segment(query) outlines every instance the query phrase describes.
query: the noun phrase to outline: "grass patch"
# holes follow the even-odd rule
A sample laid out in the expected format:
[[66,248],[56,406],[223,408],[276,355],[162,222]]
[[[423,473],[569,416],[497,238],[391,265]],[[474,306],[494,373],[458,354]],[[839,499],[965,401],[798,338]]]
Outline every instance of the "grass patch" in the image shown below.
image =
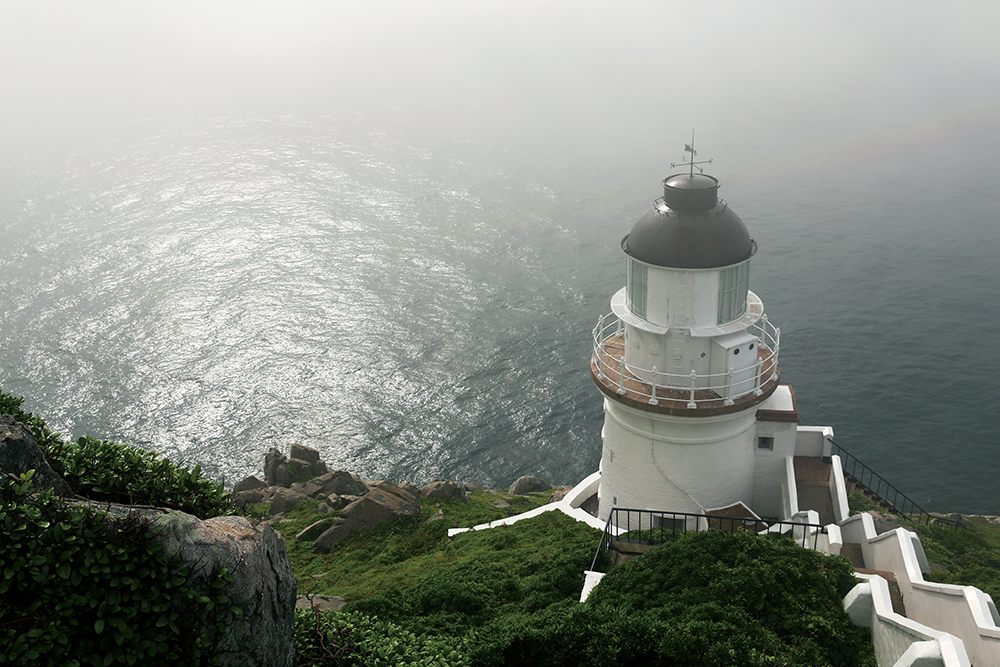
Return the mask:
[[[421,498],[419,515],[399,518],[380,524],[370,531],[354,533],[338,544],[328,553],[321,553],[314,548],[311,540],[296,540],[294,536],[317,521],[332,519],[337,515],[317,509],[321,502],[305,499],[283,515],[288,521],[275,523],[274,528],[285,536],[293,570],[298,578],[299,593],[333,595],[354,601],[380,591],[404,585],[445,560],[449,552],[448,529],[472,526],[513,516],[547,503],[550,493],[540,493],[521,497],[482,491],[473,493],[468,501],[449,498]],[[511,506],[500,508],[493,504],[501,498]],[[444,518],[427,522],[440,511]]]
[[852,516],[863,512],[873,511],[883,514],[887,511],[878,505],[860,491],[854,491],[848,497],[849,514]]

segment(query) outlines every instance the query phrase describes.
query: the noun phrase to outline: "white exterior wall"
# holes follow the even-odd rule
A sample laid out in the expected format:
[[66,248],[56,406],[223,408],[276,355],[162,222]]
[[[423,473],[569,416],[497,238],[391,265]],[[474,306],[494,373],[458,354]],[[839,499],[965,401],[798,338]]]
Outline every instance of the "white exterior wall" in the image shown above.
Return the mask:
[[913,621],[960,638],[973,665],[1000,665],[1000,616],[992,600],[980,590],[973,587],[927,582],[923,579],[921,558],[922,548],[918,552],[919,541],[913,533],[902,528],[876,535],[872,518],[867,514],[861,514],[848,518],[841,526],[845,541],[860,543],[867,568],[894,572],[906,607],[907,618]]
[[716,326],[717,322],[719,269],[672,269],[647,265],[647,290],[646,319],[653,324],[675,328],[699,328]]
[[887,582],[878,575],[857,574],[864,582],[856,586],[844,600],[845,608],[855,625],[870,628],[876,656],[880,665],[899,667],[971,667],[972,663],[962,641],[954,636],[923,625],[893,612]]
[[830,457],[832,452],[831,442],[834,436],[833,427],[821,426],[798,426],[796,434],[795,456],[818,457]]
[[640,509],[653,509],[686,512],[699,512],[706,508],[727,506],[738,501],[752,506],[754,486],[755,414],[753,410],[714,417],[673,417],[636,410],[605,399],[604,445],[601,464],[600,519],[606,520],[613,506]]
[[[787,518],[784,512],[784,500],[782,496],[783,488],[788,488],[787,471],[794,455],[796,426],[794,422],[757,421],[754,442],[755,462],[754,494],[752,508],[761,516]],[[761,449],[756,446],[757,437],[774,437],[774,450]],[[794,489],[794,468],[792,483]]]

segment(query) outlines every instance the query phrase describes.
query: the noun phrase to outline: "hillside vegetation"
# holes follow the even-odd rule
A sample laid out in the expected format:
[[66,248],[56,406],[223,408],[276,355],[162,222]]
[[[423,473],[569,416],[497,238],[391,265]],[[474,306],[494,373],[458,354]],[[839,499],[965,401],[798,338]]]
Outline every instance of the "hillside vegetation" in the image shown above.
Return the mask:
[[[520,497],[477,491],[469,501],[422,498],[420,515],[386,522],[366,533],[355,533],[323,555],[294,535],[321,517],[314,501],[304,501],[274,527],[284,534],[301,593],[343,596],[349,602],[341,612],[296,612],[296,640],[299,665],[647,665],[875,665],[867,631],[850,625],[840,602],[854,582],[848,561],[804,550],[784,538],[713,532],[687,536],[610,571],[585,604],[578,603],[583,571],[591,566],[600,532],[554,511],[504,527],[447,537],[447,529],[499,519],[547,502],[547,495]],[[204,515],[238,511],[221,486],[155,455],[126,445],[87,438],[66,444],[37,417],[20,411],[21,400],[0,392],[0,409],[29,424],[55,467],[81,495],[127,502],[159,502]],[[939,575],[957,583],[983,582],[988,593],[998,565],[990,553],[951,535],[930,536],[929,556],[946,567]],[[0,543],[15,545],[18,557],[41,562],[60,558],[57,543],[39,538],[27,546],[15,522],[25,506],[24,480],[10,481],[0,511],[7,517]],[[66,660],[68,648],[52,636],[52,653],[24,653],[17,664],[105,664],[92,649]],[[144,617],[137,613],[118,624],[109,664],[134,664],[137,656],[122,627],[139,636]],[[0,584],[0,623],[9,641],[12,616],[22,610],[31,587],[15,588]],[[31,504],[32,530],[44,532],[46,522],[67,523],[60,509],[49,519],[43,513],[60,504],[48,498]],[[111,560],[106,584],[79,591],[99,603],[125,579]],[[197,664],[166,652],[146,652],[147,664]],[[74,626],[73,632],[84,638],[102,633],[92,626]],[[9,549],[0,554],[4,573],[13,566]],[[164,630],[147,635],[149,643],[167,638]],[[169,622],[153,620],[153,627],[172,629]],[[67,581],[79,580],[71,564]],[[512,506],[495,506],[500,497]],[[123,598],[125,606],[143,603]]]

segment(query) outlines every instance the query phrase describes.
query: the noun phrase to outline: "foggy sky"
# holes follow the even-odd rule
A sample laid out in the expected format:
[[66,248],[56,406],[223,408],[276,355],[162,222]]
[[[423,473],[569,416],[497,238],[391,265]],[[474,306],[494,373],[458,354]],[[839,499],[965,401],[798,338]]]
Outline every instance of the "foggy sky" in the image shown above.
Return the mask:
[[[0,2],[0,60],[3,64],[0,152],[9,159],[89,145],[148,120],[227,112],[230,108],[257,105],[271,112],[306,107],[379,115],[439,132],[503,142],[508,138],[557,137],[576,143],[612,124],[634,126],[636,143],[655,137],[677,144],[678,133],[696,125],[710,128],[718,143],[749,131],[777,150],[827,125],[832,141],[864,143],[874,136],[936,132],[956,123],[992,122],[1000,112],[1000,55],[995,34],[1000,5],[992,2],[932,3],[892,2],[766,3],[608,2],[238,2]],[[769,108],[800,108],[801,126],[768,127]]]

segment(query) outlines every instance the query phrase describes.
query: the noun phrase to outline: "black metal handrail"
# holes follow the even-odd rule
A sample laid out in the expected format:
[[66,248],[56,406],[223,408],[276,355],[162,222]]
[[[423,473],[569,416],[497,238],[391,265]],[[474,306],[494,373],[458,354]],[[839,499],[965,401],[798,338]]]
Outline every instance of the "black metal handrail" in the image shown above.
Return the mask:
[[612,508],[591,566],[591,571],[595,570],[602,551],[610,551],[619,540],[633,544],[656,545],[664,544],[688,532],[699,532],[705,530],[723,530],[729,532],[740,532],[792,534],[792,538],[802,546],[807,548],[811,537],[813,551],[817,546],[820,535],[826,534],[825,525],[788,521],[766,521],[756,518],[680,512]]
[[[909,518],[915,522],[929,524],[934,517],[923,509],[893,485],[883,478],[841,446],[830,439],[833,448],[832,453],[837,454],[841,459],[843,473],[860,489],[869,493],[875,501],[892,513]],[[957,522],[938,519],[940,523],[962,525]]]

